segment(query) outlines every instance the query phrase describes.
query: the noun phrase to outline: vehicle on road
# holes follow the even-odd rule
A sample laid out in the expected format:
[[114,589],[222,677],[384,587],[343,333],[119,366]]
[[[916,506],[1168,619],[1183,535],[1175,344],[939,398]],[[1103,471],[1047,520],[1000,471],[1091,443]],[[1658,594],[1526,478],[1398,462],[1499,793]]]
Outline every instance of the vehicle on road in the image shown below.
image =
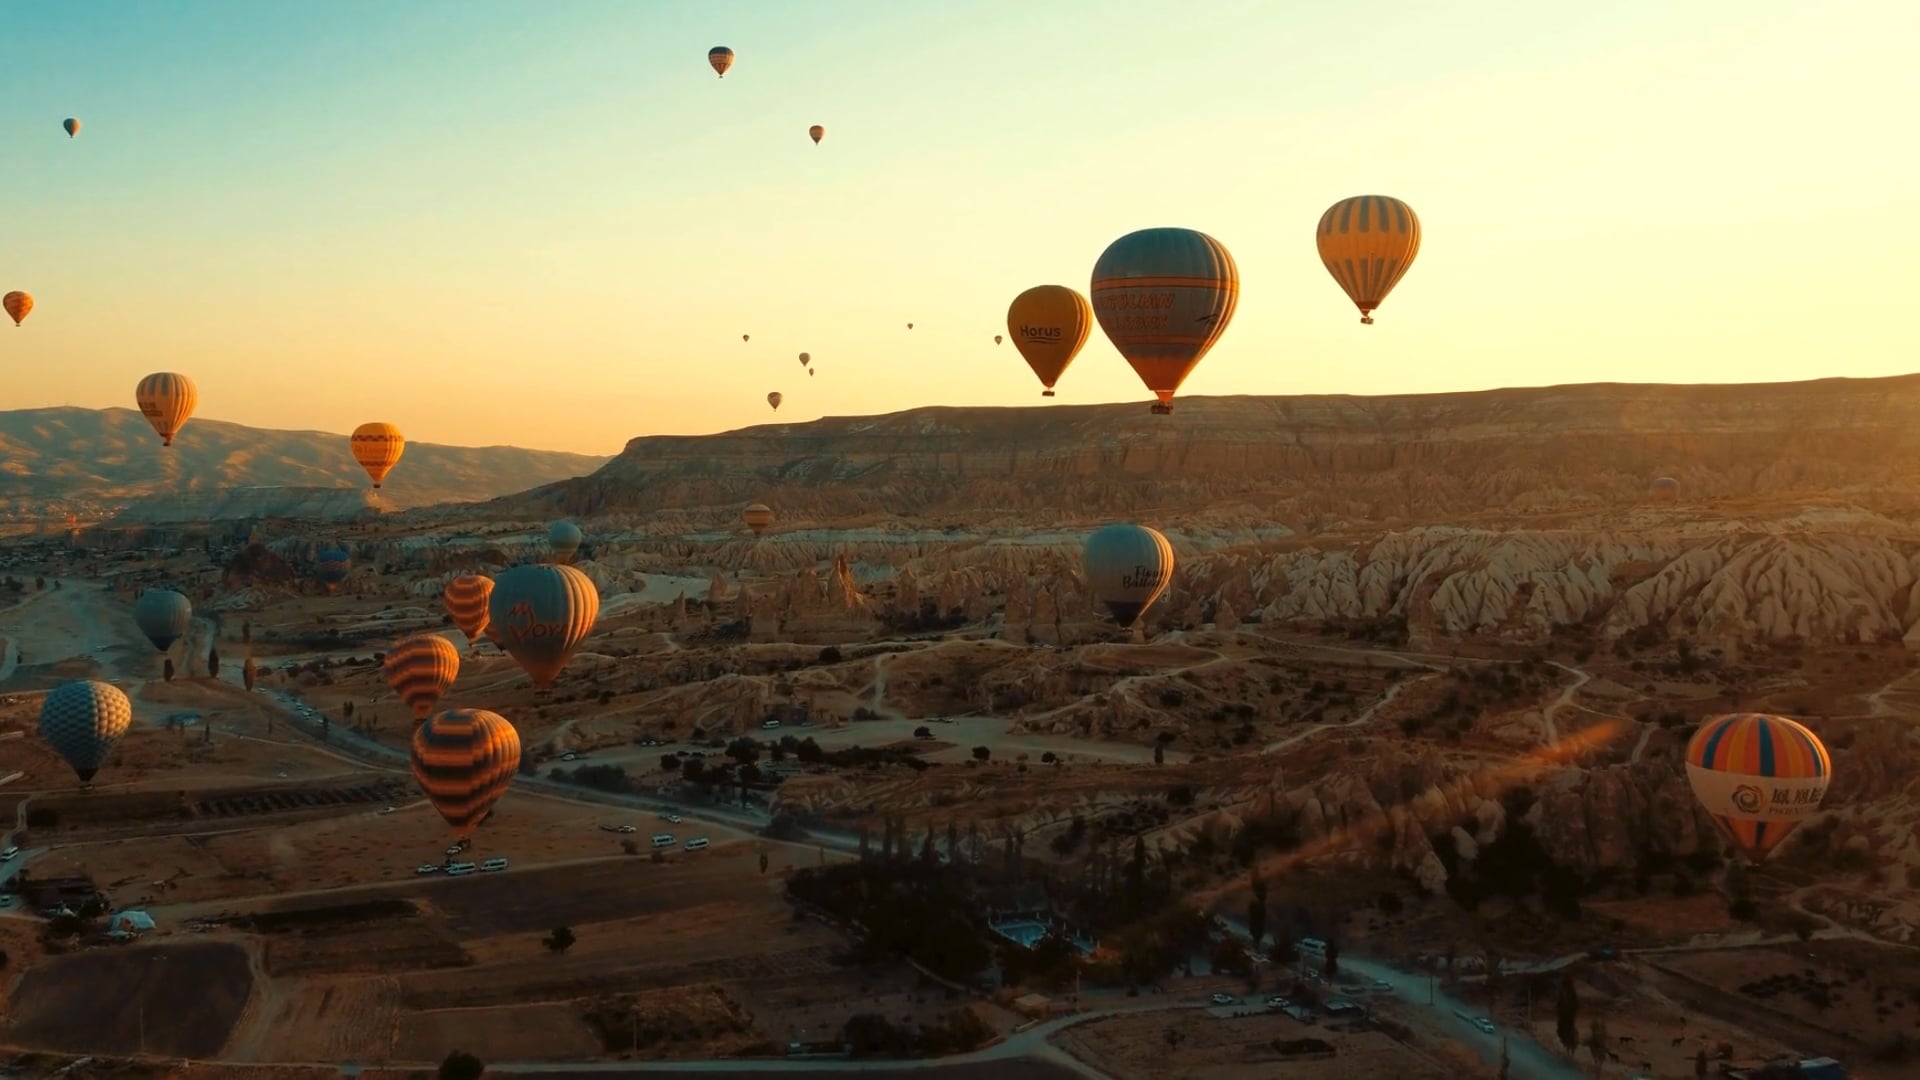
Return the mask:
[[652,847],[658,849],[672,846],[676,843],[676,839],[673,834],[662,833],[654,835],[651,839]]
[[1285,1009],[1291,1005],[1290,1000],[1283,996],[1278,995],[1274,995],[1267,998],[1265,1003],[1268,1008],[1275,1009]]
[[440,872],[441,868],[439,864],[426,863],[416,867],[415,874],[430,874]]
[[508,859],[501,857],[487,859],[479,864],[479,869],[484,872],[494,872],[506,870],[508,864]]
[[1238,999],[1232,995],[1224,993],[1213,993],[1210,998],[1212,1004],[1218,1006],[1225,1006],[1234,1005],[1239,1003]]
[[710,839],[703,837],[696,837],[687,842],[684,849],[689,851],[706,849],[710,844]]
[[451,876],[461,876],[475,872],[477,868],[476,864],[472,862],[459,862],[450,864],[446,868],[446,875]]
[[388,815],[396,812],[396,807],[389,805],[379,811],[379,815]]
[[1478,1030],[1485,1034],[1491,1035],[1495,1033],[1495,1024],[1488,1018],[1483,1016],[1473,1018],[1472,1023]]
[[617,832],[624,834],[633,834],[637,832],[637,827],[629,824],[623,824],[618,827]]
[[20,854],[21,849],[16,845],[11,845],[0,852],[0,861],[9,860]]
[[682,816],[678,814],[669,813],[661,815],[661,819],[674,824],[679,824],[683,822]]

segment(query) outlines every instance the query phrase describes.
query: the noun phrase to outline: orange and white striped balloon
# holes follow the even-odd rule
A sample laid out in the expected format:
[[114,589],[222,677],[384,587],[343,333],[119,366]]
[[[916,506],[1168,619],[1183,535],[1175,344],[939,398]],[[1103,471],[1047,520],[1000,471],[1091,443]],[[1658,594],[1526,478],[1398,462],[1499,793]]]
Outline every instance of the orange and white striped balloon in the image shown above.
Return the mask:
[[162,437],[164,446],[171,446],[174,437],[189,419],[197,406],[197,388],[190,378],[182,374],[167,372],[148,374],[136,386],[136,402],[140,410],[157,433]]

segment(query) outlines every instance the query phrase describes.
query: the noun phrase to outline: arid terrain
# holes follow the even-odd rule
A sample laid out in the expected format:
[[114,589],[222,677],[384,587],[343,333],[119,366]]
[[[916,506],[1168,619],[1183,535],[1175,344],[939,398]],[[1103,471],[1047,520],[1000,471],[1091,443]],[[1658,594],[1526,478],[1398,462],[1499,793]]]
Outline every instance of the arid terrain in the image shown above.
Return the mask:
[[[1697,1057],[1746,1067],[1783,1054],[1835,1056],[1860,1077],[1912,1076],[1920,1018],[1920,844],[1915,844],[1920,563],[1918,378],[1739,387],[1592,386],[1379,399],[1190,399],[1168,418],[1135,406],[927,411],[636,442],[595,474],[485,503],[428,507],[345,526],[289,520],[92,528],[10,544],[1,565],[0,786],[30,880],[85,873],[111,902],[155,921],[133,945],[5,908],[6,1042],[35,1052],[424,1068],[458,1048],[492,1061],[778,1056],[838,1043],[878,1058],[904,1046],[973,1066],[1118,1076],[1493,1076],[1503,1046],[1516,1077],[1591,1075],[1595,1042],[1613,1076],[1692,1077]],[[433,872],[449,833],[406,773],[411,721],[378,664],[393,640],[416,630],[449,635],[464,659],[444,704],[498,710],[522,735],[523,772],[471,848],[510,867],[457,880]],[[1805,721],[1832,749],[1835,776],[1821,813],[1756,868],[1737,865],[1691,796],[1680,755],[1703,717],[1734,711],[1778,712]],[[545,559],[546,522],[565,514],[588,534],[578,565],[600,589],[601,618],[553,690],[536,690],[512,658],[453,629],[439,599],[450,576]],[[1077,562],[1087,529],[1130,519],[1164,529],[1180,561],[1172,587],[1131,635],[1100,614]],[[77,677],[112,679],[134,696],[137,722],[88,792],[33,731],[42,692]],[[1084,963],[1003,943],[995,980],[952,974],[1012,911],[1095,938]],[[128,614],[139,589],[160,583],[188,592],[199,616],[170,681]],[[332,596],[312,581],[315,547],[347,544],[355,570]],[[186,978],[208,989],[193,1024],[157,1023]],[[1555,1006],[1569,984],[1578,998],[1576,1056],[1561,1047]],[[777,523],[758,539],[738,523],[748,501],[773,506]],[[926,940],[902,940],[882,914],[910,903]],[[1679,478],[1677,500],[1648,499],[1652,476]],[[1366,1019],[1340,1018],[1339,997],[1365,1001]]]

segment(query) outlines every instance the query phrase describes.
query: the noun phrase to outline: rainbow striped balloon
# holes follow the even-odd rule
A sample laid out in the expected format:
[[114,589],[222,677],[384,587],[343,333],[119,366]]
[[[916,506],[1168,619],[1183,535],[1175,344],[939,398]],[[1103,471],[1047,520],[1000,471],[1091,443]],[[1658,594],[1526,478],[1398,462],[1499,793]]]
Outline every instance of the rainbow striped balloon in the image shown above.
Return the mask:
[[1827,748],[1812,731],[1792,719],[1774,715],[1747,713],[1711,717],[1700,726],[1688,745],[1685,759],[1689,781],[1695,794],[1717,826],[1751,864],[1761,862],[1790,833],[1818,810],[1831,777],[1831,759]]

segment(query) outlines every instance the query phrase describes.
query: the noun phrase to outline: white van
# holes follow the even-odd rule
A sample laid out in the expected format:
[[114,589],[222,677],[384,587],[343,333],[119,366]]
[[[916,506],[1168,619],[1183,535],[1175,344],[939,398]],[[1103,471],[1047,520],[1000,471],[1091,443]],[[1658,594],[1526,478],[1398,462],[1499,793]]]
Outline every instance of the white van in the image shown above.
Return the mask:
[[496,857],[484,861],[480,864],[479,869],[484,872],[491,872],[502,871],[508,867],[508,860],[503,857]]
[[652,847],[657,849],[672,846],[677,842],[673,834],[663,833],[654,835],[651,840]]
[[700,837],[689,840],[685,846],[684,850],[691,851],[699,850],[707,848],[710,844],[710,840],[704,837]]
[[772,730],[780,728],[782,722],[777,719],[769,719],[763,722],[761,726],[763,730]]
[[474,862],[459,862],[448,865],[445,871],[448,876],[459,876],[473,873],[477,868]]
[[0,861],[9,860],[20,854],[20,847],[13,845],[9,845],[4,851],[0,851]]

